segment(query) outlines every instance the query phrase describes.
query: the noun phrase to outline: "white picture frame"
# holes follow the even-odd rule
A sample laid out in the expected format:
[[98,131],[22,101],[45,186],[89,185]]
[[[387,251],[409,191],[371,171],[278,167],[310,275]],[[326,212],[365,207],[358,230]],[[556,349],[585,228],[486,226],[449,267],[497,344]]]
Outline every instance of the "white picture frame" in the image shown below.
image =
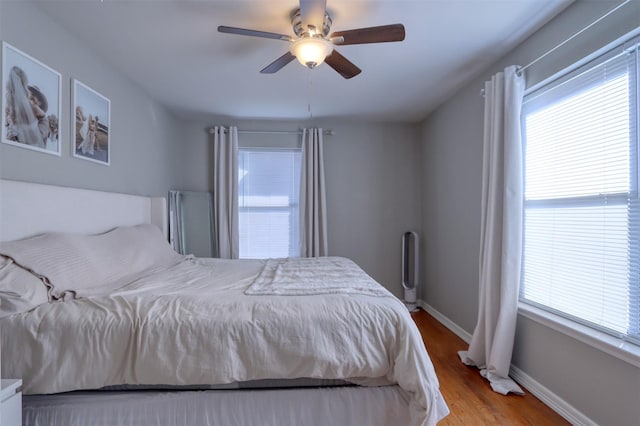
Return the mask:
[[72,79],[72,108],[71,147],[73,156],[82,159],[109,166],[111,154],[110,133],[110,100],[77,79]]
[[61,74],[38,60],[3,41],[2,46],[2,143],[54,155],[61,156],[62,129],[60,116],[61,110]]

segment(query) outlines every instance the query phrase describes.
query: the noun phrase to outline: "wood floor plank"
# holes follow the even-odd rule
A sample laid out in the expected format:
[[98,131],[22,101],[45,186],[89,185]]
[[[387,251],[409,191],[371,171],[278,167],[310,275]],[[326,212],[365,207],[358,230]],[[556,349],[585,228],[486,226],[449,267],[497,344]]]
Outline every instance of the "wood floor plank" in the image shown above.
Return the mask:
[[567,421],[523,388],[526,394],[524,396],[512,395],[505,396],[492,391],[488,381],[481,377],[477,369],[463,364],[457,355],[458,351],[467,349],[468,345],[461,339],[424,311],[420,310],[411,314],[419,329],[436,371],[440,384],[441,391],[452,413],[440,422],[438,426],[469,425],[506,425],[510,426],[527,425],[542,425],[546,426],[569,425]]

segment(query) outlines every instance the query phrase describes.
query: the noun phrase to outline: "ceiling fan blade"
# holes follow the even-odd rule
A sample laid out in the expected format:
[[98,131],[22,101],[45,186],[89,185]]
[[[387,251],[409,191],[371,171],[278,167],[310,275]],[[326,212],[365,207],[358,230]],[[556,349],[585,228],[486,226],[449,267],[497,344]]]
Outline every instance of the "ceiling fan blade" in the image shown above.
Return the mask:
[[315,26],[320,33],[322,31],[326,9],[326,0],[300,0],[300,13],[303,26],[311,25]]
[[326,63],[343,77],[346,79],[349,79],[361,73],[361,69],[360,69],[355,65],[334,49],[330,55],[326,57],[325,62]]
[[272,74],[278,71],[295,59],[295,56],[289,52],[286,52],[285,54],[278,58],[270,64],[260,71],[260,73],[267,74]]
[[286,35],[268,32],[247,29],[234,27],[224,26],[218,26],[218,32],[232,34],[266,38],[287,41],[292,41],[292,37]]
[[401,41],[405,39],[405,27],[401,24],[393,24],[391,25],[380,26],[335,32],[330,35],[330,39],[337,45],[347,45],[373,43],[392,42]]

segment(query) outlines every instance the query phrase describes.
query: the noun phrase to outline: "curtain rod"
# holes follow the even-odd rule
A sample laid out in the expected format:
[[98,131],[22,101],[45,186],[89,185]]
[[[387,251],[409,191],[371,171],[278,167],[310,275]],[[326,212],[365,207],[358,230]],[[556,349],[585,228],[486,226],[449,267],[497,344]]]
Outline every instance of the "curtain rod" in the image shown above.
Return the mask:
[[[568,38],[554,47],[550,49],[535,59],[524,66],[518,67],[517,74],[520,75],[528,68],[544,58],[566,44],[604,19],[631,1],[632,0],[624,0],[624,1],[597,19]],[[486,96],[485,95],[485,91],[483,87],[478,94],[482,97]]]
[[518,72],[519,74],[523,72],[528,68],[563,46],[567,43],[572,40],[598,23],[631,1],[632,0],[624,0],[624,1],[600,17],[568,38],[535,59],[526,65],[519,68]]
[[[257,130],[238,130],[238,133],[245,134],[283,134],[281,135],[292,134],[301,135],[304,133],[300,130],[296,131],[279,131]],[[323,130],[323,134],[326,135],[332,136],[335,134],[334,130]],[[215,131],[213,127],[209,129],[209,134],[213,134]],[[229,130],[225,127],[224,130],[226,132]]]

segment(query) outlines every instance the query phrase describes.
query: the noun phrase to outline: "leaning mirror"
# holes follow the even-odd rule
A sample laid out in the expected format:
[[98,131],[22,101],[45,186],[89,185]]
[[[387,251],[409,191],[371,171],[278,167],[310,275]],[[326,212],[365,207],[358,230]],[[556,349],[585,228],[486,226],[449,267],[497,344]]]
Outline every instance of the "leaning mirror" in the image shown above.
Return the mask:
[[169,194],[169,215],[170,241],[174,249],[181,254],[192,254],[197,257],[216,257],[215,246],[213,203],[213,194],[209,192],[183,191],[171,190]]

